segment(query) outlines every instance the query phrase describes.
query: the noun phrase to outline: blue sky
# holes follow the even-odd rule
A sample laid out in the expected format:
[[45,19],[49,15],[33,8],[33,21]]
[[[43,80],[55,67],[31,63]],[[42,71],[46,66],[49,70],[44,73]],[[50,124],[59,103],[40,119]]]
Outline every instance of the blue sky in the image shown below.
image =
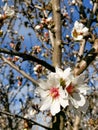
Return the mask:
[[[31,29],[29,27],[29,29],[25,27],[23,26],[25,25],[21,25],[19,29],[16,27],[18,26],[20,21],[18,20],[17,20],[14,26],[14,28],[17,32],[18,30],[19,35],[23,35],[25,40],[24,40],[22,44],[22,48],[24,48],[26,45],[27,49],[28,50],[29,50],[31,46],[38,45],[39,45],[39,41],[36,37],[36,36],[35,32]],[[13,105],[9,107],[13,110],[12,111],[13,113],[15,109],[17,113],[18,111],[19,113],[19,109],[21,105],[19,101],[19,97],[20,98],[25,101],[25,100],[27,96],[27,92],[28,90],[26,84],[17,95],[15,100],[15,104],[16,104],[14,107],[14,109],[12,109],[13,107]],[[87,6],[91,8],[92,8],[92,5],[90,4],[89,3],[90,0],[84,0],[85,7],[86,6]],[[75,13],[74,11],[75,15],[73,21],[75,21],[79,19],[78,12],[77,14],[75,9]],[[28,73],[26,66],[28,65],[27,62],[24,62],[22,68]],[[4,47],[4,45],[6,42],[9,43],[9,41],[8,34],[5,40],[3,45],[1,46]],[[86,47],[86,49],[90,50],[91,47],[92,46],[87,44]],[[32,94],[33,95],[33,86],[31,83],[30,87],[32,88],[30,91]],[[31,35],[32,40],[27,36],[30,31]],[[76,43],[75,49],[77,50],[78,48],[78,44]],[[14,93],[14,95],[17,91],[14,90],[10,93]],[[3,5],[1,0],[0,2],[0,6]],[[25,21],[26,19],[22,17],[22,20]],[[5,28],[7,27],[2,27],[3,30],[7,29]],[[98,33],[98,26],[96,30]],[[90,73],[92,73],[92,69],[91,68]],[[67,32],[70,33],[69,29]],[[22,96],[22,94],[23,92],[24,96]],[[73,27],[74,23],[73,24],[71,27]],[[40,58],[42,58],[41,55]],[[42,128],[39,129],[42,130]],[[21,17],[20,14],[19,16]],[[33,66],[32,69],[33,71]],[[41,121],[41,116],[40,119]],[[6,80],[5,82],[7,82]],[[97,82],[96,84],[98,84]],[[67,0],[66,1],[67,3]]]

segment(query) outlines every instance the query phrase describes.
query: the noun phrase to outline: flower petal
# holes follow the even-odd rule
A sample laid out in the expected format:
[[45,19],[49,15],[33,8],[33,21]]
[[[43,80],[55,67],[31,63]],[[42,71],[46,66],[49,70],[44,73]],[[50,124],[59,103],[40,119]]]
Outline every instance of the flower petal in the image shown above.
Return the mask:
[[64,70],[64,78],[67,78],[70,74],[71,76],[71,68],[68,68]]
[[85,97],[81,94],[80,96],[81,100],[77,102],[79,106],[83,106],[84,105],[86,101]]
[[89,88],[86,84],[84,84],[79,86],[75,89],[79,90],[79,92],[84,94],[85,95],[86,95],[88,90],[90,90],[90,86]]
[[56,88],[60,87],[60,83],[59,80],[56,79],[56,78],[53,78],[49,79],[47,83],[48,83],[48,86],[49,88],[54,87],[58,87]]
[[43,101],[42,102],[42,106],[41,104],[40,110],[42,111],[46,110],[50,108],[52,102],[52,98],[49,96]]
[[68,95],[67,91],[62,89],[62,88],[63,87],[59,88],[59,93],[61,98],[65,98],[64,99],[68,97]]
[[56,67],[56,73],[59,73],[57,74],[62,73],[63,73],[62,69],[61,69],[58,67]]
[[77,93],[75,93],[71,96],[73,96],[71,99],[71,101],[74,106],[74,107],[78,108],[79,106],[83,106],[84,105],[86,101],[85,97],[81,94]]
[[86,35],[87,35],[88,31],[88,29],[89,28],[85,27],[82,29],[83,34]]
[[73,38],[78,41],[83,39],[83,35],[79,35],[76,37]]
[[49,94],[49,90],[46,91],[40,90],[40,94],[42,98],[47,98],[47,97]]
[[78,31],[80,31],[81,32],[84,26],[82,23],[79,23],[78,26]]
[[87,110],[89,106],[89,102],[87,100],[86,102],[83,106],[79,107],[79,111],[83,111],[81,112],[86,113]]
[[63,99],[60,97],[59,99],[60,105],[64,108],[69,105],[68,99]]
[[75,108],[79,108],[79,107],[76,100],[73,98],[71,97],[69,98],[72,104]]
[[59,112],[60,112],[60,104],[57,98],[56,100],[55,100],[52,102],[50,110],[52,115],[53,115],[53,116]]
[[79,26],[79,22],[77,21],[75,21],[74,26],[74,28],[77,28]]
[[41,80],[40,78],[39,83],[39,87],[43,89],[43,90],[47,90],[47,85],[48,87],[47,82],[47,80]]

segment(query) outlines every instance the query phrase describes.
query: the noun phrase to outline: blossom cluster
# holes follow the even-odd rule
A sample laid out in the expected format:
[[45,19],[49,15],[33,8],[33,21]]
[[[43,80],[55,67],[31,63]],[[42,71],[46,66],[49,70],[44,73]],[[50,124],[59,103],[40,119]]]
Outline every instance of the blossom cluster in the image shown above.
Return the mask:
[[40,110],[42,111],[46,110],[50,110],[50,111],[53,116],[60,112],[62,108],[66,108],[68,106],[72,106],[77,109],[81,109],[81,111],[86,111],[82,109],[87,109],[86,104],[86,99],[84,95],[87,94],[87,90],[89,90],[89,87],[84,82],[84,75],[81,75],[76,77],[74,76],[72,71],[71,68],[68,68],[64,70],[64,71],[57,67],[56,68],[56,72],[54,73],[52,72],[48,75],[46,80],[42,80],[42,78],[39,83],[39,88],[37,88],[37,92],[38,92],[41,98],[41,103]]

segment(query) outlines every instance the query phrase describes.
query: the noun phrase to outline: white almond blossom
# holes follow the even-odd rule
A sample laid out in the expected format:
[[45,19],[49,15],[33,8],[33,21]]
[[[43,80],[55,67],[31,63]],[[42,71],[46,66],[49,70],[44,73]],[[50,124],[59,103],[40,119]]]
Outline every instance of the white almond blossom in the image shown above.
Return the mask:
[[13,16],[15,12],[14,11],[12,8],[7,5],[7,2],[3,8],[4,12],[4,14],[8,17],[9,17]]
[[74,24],[74,26],[72,30],[71,34],[74,40],[79,40],[77,41],[84,39],[82,38],[88,34],[88,28],[83,25],[83,24],[78,22],[77,20]]
[[70,74],[66,83],[66,88],[65,89],[67,90],[69,97],[69,99],[72,105],[76,108],[77,108],[77,109],[82,107],[82,111],[83,109],[83,105],[85,108],[86,100],[86,99],[84,95],[86,95],[88,90],[89,90],[89,89],[88,85],[84,83],[84,75],[82,75],[75,77],[74,76],[72,73],[71,76]]
[[68,104],[68,100],[66,100],[68,96],[68,95],[63,89],[61,85],[60,87],[60,82],[54,77],[55,78],[50,78],[46,80],[40,80],[39,87],[37,90],[39,93],[41,97],[41,101],[42,99],[40,110],[42,111],[51,109],[50,110],[50,111],[53,116],[59,112],[60,112],[61,108],[61,105],[64,109]]

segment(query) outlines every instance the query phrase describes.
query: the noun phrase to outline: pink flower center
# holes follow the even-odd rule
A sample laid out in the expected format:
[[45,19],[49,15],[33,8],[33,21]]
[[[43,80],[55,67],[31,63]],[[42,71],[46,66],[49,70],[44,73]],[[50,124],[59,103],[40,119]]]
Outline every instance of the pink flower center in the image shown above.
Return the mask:
[[58,98],[60,94],[59,93],[59,89],[54,87],[50,89],[50,95],[54,98]]
[[66,89],[69,94],[72,94],[74,90],[74,87],[71,83],[69,86],[68,85]]

